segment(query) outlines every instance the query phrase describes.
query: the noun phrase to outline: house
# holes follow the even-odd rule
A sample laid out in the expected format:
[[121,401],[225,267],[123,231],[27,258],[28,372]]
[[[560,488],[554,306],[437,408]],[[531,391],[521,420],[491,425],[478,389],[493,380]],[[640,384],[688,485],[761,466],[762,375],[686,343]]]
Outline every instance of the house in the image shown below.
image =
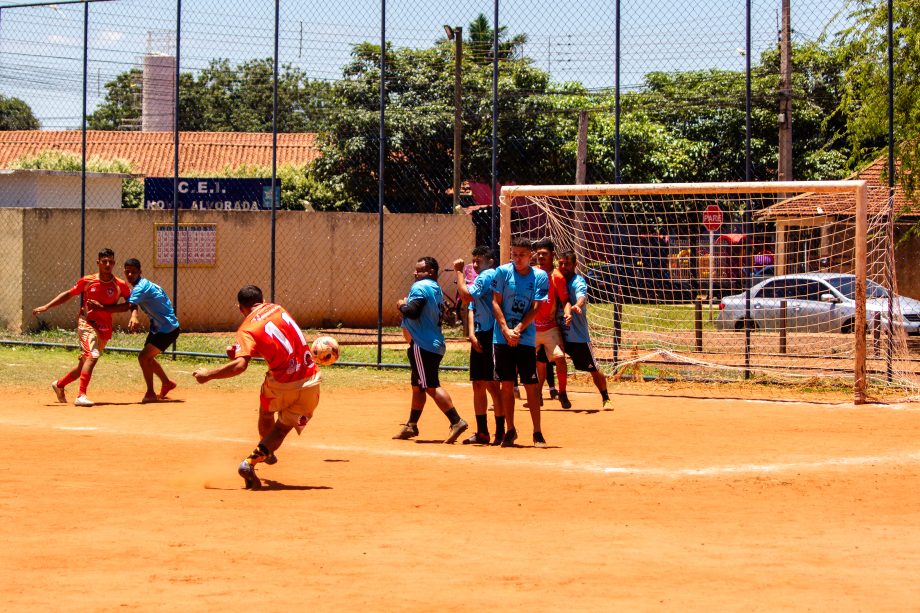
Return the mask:
[[[272,133],[200,132],[179,132],[179,175],[207,176],[228,167],[234,168],[244,165],[272,166]],[[89,130],[86,134],[87,158],[98,157],[105,159],[120,158],[129,160],[136,175],[155,177],[172,177],[174,172],[174,134],[169,132],[105,131]],[[78,131],[0,131],[0,168],[9,168],[12,162],[25,156],[33,156],[47,150],[67,151],[80,155],[82,148],[82,133]],[[311,162],[319,156],[315,133],[278,133],[277,138],[277,165],[295,164],[299,165]]]
[[[82,207],[83,177],[81,172],[22,169],[0,169],[0,208],[35,208],[39,207],[80,209]],[[122,181],[133,175],[116,173],[97,173],[87,172],[85,178],[86,207],[91,208],[122,208]]]
[[[776,223],[775,275],[816,271],[849,272],[852,268],[855,203],[849,195],[809,193],[783,200],[758,212],[755,216],[759,221]],[[867,266],[869,277],[884,283],[886,245],[890,244],[889,233],[889,190],[886,176],[887,156],[882,156],[847,179],[867,181],[867,216],[869,221]],[[910,230],[920,224],[920,203],[910,201],[901,187],[895,185],[893,199],[894,221],[892,225],[897,292],[901,294],[920,299],[920,268],[916,264],[920,255],[920,237]]]

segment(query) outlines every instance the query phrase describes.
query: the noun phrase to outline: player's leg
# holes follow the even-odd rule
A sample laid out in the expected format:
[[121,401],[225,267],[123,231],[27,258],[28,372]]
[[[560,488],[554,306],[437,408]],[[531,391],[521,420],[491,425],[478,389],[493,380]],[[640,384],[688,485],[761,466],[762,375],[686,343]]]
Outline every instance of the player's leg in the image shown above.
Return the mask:
[[[146,392],[141,402],[154,402],[158,400],[157,396],[154,390],[154,377],[159,367],[159,373],[162,373],[162,369],[156,361],[156,356],[161,352],[158,348],[148,342],[141,351],[138,356],[138,361],[142,372],[146,387]],[[164,372],[161,380],[166,377]]]
[[554,361],[558,375],[559,385],[558,398],[563,409],[571,408],[571,403],[567,396],[567,363],[564,356],[556,359]]
[[558,398],[562,407],[566,409],[571,408],[571,404],[567,396],[567,364],[565,358],[565,352],[563,346],[563,340],[561,332],[557,326],[545,332],[546,343],[545,348],[546,354],[550,362],[555,364],[558,377]]
[[419,434],[418,425],[427,397],[424,390],[427,385],[422,357],[421,350],[414,342],[410,342],[407,354],[411,372],[410,378],[412,391],[411,396],[409,418],[397,434],[391,438],[398,440],[404,440],[413,438]]
[[527,396],[528,404],[533,426],[533,441],[536,446],[545,446],[546,443],[542,433],[541,421],[540,392],[536,370],[536,352],[525,346],[518,346],[518,371]]
[[447,390],[440,386],[439,375],[439,368],[443,355],[436,353],[420,350],[425,385],[424,392],[433,399],[436,404],[449,420],[450,426],[448,435],[444,442],[448,444],[455,442],[460,435],[468,428],[468,423],[460,417]]
[[84,321],[79,319],[78,328],[82,352],[79,377],[79,387],[78,396],[75,401],[74,405],[88,407],[94,404],[86,395],[91,378],[96,364],[103,351],[108,339],[100,335],[97,330]]
[[555,368],[555,361],[549,361],[546,365],[546,376],[545,378],[546,384],[549,390],[549,395],[550,399],[556,399],[558,396],[558,391],[556,387]]

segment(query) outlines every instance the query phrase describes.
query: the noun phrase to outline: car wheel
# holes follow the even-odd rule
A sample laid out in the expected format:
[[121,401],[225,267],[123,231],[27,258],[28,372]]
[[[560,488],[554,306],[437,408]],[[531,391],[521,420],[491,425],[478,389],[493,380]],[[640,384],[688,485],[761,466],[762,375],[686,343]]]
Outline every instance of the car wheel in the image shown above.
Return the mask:
[[851,318],[842,323],[841,328],[841,334],[850,334],[854,332],[854,322]]
[[746,326],[746,322],[749,322],[750,329],[753,331],[757,330],[757,324],[752,320],[742,318],[735,322],[735,331],[742,332],[744,331]]

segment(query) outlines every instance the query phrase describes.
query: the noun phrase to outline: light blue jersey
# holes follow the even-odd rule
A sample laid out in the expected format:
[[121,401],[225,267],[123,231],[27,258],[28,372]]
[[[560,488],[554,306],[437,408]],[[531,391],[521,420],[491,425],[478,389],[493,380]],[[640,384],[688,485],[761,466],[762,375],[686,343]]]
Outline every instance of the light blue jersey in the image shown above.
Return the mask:
[[492,282],[496,273],[496,269],[490,268],[480,272],[468,289],[473,298],[470,307],[474,317],[474,332],[487,332],[494,328],[495,319],[492,307]]
[[560,324],[560,327],[563,331],[565,341],[575,343],[590,343],[590,338],[587,320],[587,310],[588,306],[587,297],[587,285],[585,280],[581,275],[575,274],[567,283],[570,304],[574,305],[578,301],[579,297],[585,296],[585,302],[581,314],[578,314],[573,310],[571,314],[572,318],[571,325],[567,326]]
[[150,318],[150,332],[154,334],[162,334],[171,332],[179,328],[179,323],[169,297],[161,287],[145,278],[139,278],[127,300],[129,304],[139,307]]
[[445,355],[446,347],[440,321],[441,315],[440,306],[443,300],[441,288],[436,281],[427,278],[414,282],[405,302],[410,303],[420,300],[425,302],[419,317],[415,319],[404,317],[401,326],[409,332],[415,344],[425,351]]
[[[497,269],[492,282],[492,291],[502,295],[501,307],[508,327],[513,328],[520,323],[531,308],[534,301],[547,300],[549,283],[547,273],[532,266],[528,274],[522,275],[516,271],[513,262],[501,266]],[[536,329],[532,322],[527,328],[522,331],[519,344],[526,346],[536,346]],[[493,344],[508,344],[499,326],[495,325],[493,329]]]

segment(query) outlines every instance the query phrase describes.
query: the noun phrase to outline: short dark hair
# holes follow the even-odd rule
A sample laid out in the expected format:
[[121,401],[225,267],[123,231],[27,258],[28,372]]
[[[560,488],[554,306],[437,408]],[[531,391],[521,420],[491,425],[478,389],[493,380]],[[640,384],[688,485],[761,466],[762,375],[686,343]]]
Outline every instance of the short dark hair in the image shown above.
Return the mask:
[[483,245],[473,247],[472,254],[474,256],[479,256],[486,259],[494,261],[495,257],[494,253],[491,248]]
[[571,260],[573,264],[577,264],[577,257],[574,251],[569,249],[565,249],[557,254],[557,259],[564,259]]
[[533,241],[532,248],[533,250],[546,249],[551,252],[555,252],[555,246],[551,238],[545,236],[544,238]]
[[420,257],[418,261],[424,263],[426,267],[432,272],[434,277],[437,277],[439,273],[439,264],[437,260],[433,257],[429,256]]
[[263,295],[262,291],[258,286],[252,285],[246,285],[240,289],[237,295],[237,300],[239,305],[245,308],[250,308],[255,305],[263,302]]
[[531,240],[523,236],[512,237],[511,243],[511,247],[525,247],[528,249],[533,250],[533,244]]
[[109,257],[114,258],[116,253],[111,248],[105,247],[98,252],[98,259],[101,259],[105,257]]
[[140,270],[142,269],[141,264],[139,260],[135,258],[129,258],[124,262],[124,266],[130,266]]

